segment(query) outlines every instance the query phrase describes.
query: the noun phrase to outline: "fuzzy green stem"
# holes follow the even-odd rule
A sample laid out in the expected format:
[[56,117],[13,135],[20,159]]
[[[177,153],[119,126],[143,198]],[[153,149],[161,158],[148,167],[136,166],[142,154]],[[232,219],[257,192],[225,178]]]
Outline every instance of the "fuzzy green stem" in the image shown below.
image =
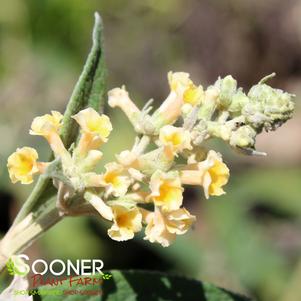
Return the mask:
[[40,200],[43,193],[52,186],[50,179],[41,175],[32,191],[16,217],[14,223],[15,224],[19,222],[28,214],[33,210],[37,201]]
[[0,243],[0,272],[2,272],[5,266],[7,260],[13,255],[23,251],[26,248],[34,242],[37,238],[62,219],[62,217],[59,213],[58,209],[56,208],[54,198],[50,198],[36,213],[32,213],[27,216],[19,223],[15,223],[6,234]]

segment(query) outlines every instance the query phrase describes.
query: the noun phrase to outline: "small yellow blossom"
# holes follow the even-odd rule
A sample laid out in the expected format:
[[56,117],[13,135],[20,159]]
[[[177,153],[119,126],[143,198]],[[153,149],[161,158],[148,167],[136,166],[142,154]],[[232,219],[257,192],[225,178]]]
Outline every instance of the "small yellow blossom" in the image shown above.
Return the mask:
[[206,198],[209,198],[210,195],[217,196],[221,195],[225,193],[222,187],[228,182],[229,176],[229,170],[225,163],[224,164],[222,160],[221,155],[212,150],[208,154],[205,160],[196,164],[189,165],[187,169],[181,171],[181,180],[182,184],[195,185],[199,185],[203,186]]
[[189,73],[179,72],[168,72],[168,79],[171,91],[167,98],[153,115],[153,121],[155,126],[160,127],[167,124],[171,124],[175,122],[181,114],[181,110],[183,103],[184,105],[183,96],[184,92],[189,88],[193,86],[193,82],[189,79]]
[[35,118],[34,119],[31,126],[30,134],[32,135],[36,135],[47,136],[54,132],[58,133],[62,125],[61,120],[62,122],[63,116],[60,112],[55,111],[51,111],[51,116],[50,114],[46,114],[42,116],[39,116]]
[[151,192],[150,197],[153,201],[156,206],[162,206],[162,210],[174,210],[179,209],[182,204],[183,200],[183,190],[179,176],[177,172],[171,172],[165,173],[158,170],[152,176],[150,182],[150,186]]
[[63,115],[56,111],[51,111],[51,115],[47,114],[34,118],[33,123],[32,121],[30,133],[32,135],[37,135],[42,136],[47,139],[48,142],[54,153],[59,156],[66,159],[66,161],[70,157],[67,150],[66,150],[62,141],[59,135],[59,131],[62,125],[61,120],[62,122]]
[[183,95],[183,99],[185,104],[189,104],[192,106],[200,105],[204,98],[204,91],[202,86],[195,87],[194,85],[185,90],[185,91]]
[[106,142],[109,135],[112,130],[112,125],[110,121],[109,117],[103,114],[101,115],[92,108],[88,108],[83,110],[76,114],[77,115],[72,116],[81,127],[82,135],[78,144],[77,148],[77,152],[82,155],[86,155],[89,150],[98,149],[103,142]]
[[106,141],[109,135],[112,130],[112,125],[110,121],[109,117],[103,114],[101,115],[92,108],[88,108],[83,110],[82,110],[78,113],[76,115],[72,116],[77,122],[80,126],[83,132],[98,136],[104,141]]
[[117,163],[113,162],[112,163],[108,163],[105,167],[106,168],[106,172],[102,175],[101,174],[100,182],[99,182],[101,187],[102,186],[106,188],[106,192],[108,195],[112,194],[117,197],[119,197],[125,195],[131,182],[130,178],[126,175],[125,175],[123,166]]
[[125,241],[134,238],[134,233],[139,232],[142,228],[142,215],[137,207],[129,208],[119,205],[113,205],[112,208],[114,216],[114,222],[112,226],[108,231],[108,235],[114,240],[119,241]]
[[29,184],[33,182],[33,175],[39,172],[38,163],[37,165],[38,154],[35,149],[28,147],[24,147],[22,148],[18,148],[14,153],[9,156],[7,164],[8,169],[10,178],[13,184],[19,181],[23,184]]
[[160,131],[159,138],[160,143],[164,145],[165,146],[170,147],[173,153],[181,152],[185,149],[192,149],[191,142],[191,136],[189,131],[183,129],[183,128],[176,127],[169,125],[165,125],[167,126],[162,127]]
[[160,243],[163,247],[167,247],[176,239],[176,235],[181,235],[186,233],[194,222],[196,218],[188,212],[185,208],[181,208],[173,211],[168,212],[161,210],[157,207],[156,207],[154,212],[144,213],[144,219],[147,224],[145,231],[145,240],[148,240],[153,243],[156,242]]

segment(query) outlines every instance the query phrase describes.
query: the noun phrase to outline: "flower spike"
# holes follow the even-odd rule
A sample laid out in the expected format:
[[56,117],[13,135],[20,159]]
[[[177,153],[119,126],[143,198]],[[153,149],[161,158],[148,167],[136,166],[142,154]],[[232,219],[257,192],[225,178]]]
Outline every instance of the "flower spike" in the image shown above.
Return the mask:
[[126,115],[132,124],[137,135],[132,147],[115,155],[116,161],[104,163],[102,172],[97,173],[97,167],[102,157],[100,146],[107,141],[113,127],[108,116],[100,114],[91,108],[87,108],[72,116],[80,127],[80,138],[66,151],[59,134],[62,123],[62,115],[55,111],[33,119],[30,134],[43,136],[47,139],[55,155],[55,161],[48,163],[38,162],[38,154],[34,149],[27,147],[19,149],[9,157],[7,165],[11,181],[15,183],[30,184],[37,173],[43,173],[53,180],[53,185],[58,189],[56,205],[60,215],[78,215],[91,214],[101,217],[112,224],[107,233],[114,241],[126,241],[130,239],[145,226],[145,239],[152,243],[158,243],[165,247],[173,243],[178,235],[182,235],[188,231],[197,218],[184,208],[185,202],[183,195],[185,185],[202,186],[206,198],[223,195],[225,185],[229,182],[230,172],[221,155],[212,149],[208,149],[210,139],[221,139],[237,151],[247,155],[262,155],[266,153],[256,151],[255,146],[256,136],[264,130],[274,130],[291,117],[294,108],[293,95],[278,89],[268,86],[266,82],[270,77],[266,77],[247,92],[238,87],[237,81],[230,75],[219,79],[212,85],[204,89],[202,85],[196,85],[185,72],[168,72],[170,92],[164,102],[152,113],[153,100],[148,102],[141,111],[132,100],[125,87],[112,89],[108,94],[108,103],[112,108],[119,107]]

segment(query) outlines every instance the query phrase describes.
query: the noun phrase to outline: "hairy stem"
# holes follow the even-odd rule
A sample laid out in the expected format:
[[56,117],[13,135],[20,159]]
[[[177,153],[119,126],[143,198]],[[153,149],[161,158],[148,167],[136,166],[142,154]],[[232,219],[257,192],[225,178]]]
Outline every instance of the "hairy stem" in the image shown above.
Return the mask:
[[0,243],[0,273],[4,268],[7,260],[13,255],[23,251],[26,248],[32,244],[37,238],[54,225],[59,222],[62,218],[58,210],[55,205],[54,198],[50,198],[36,213],[31,213],[24,218],[20,223],[15,223],[6,234]]

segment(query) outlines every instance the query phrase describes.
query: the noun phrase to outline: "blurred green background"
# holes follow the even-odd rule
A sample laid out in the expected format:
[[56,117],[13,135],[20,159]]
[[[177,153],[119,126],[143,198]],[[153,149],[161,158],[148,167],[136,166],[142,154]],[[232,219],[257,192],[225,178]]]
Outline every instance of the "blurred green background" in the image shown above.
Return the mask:
[[[47,160],[49,151],[44,140],[27,135],[33,116],[44,114],[53,109],[63,112],[91,45],[91,34],[94,10],[101,13],[105,27],[105,52],[109,72],[108,89],[125,84],[133,98],[141,105],[153,97],[158,105],[168,93],[166,74],[169,70],[190,72],[194,80],[206,86],[220,76],[231,74],[245,88],[249,88],[264,76],[275,71],[278,75],[270,84],[301,96],[301,87],[301,0],[257,0],[136,0],[128,1],[66,0],[11,0],[1,2],[0,19],[0,167],[0,216],[1,232],[4,233],[32,187],[10,184],[6,169],[6,159],[17,147],[28,145],[38,149],[42,160]],[[55,227],[26,252],[33,259],[42,258],[53,259],[100,258],[104,260],[106,269],[128,269],[133,268],[169,271],[197,278],[265,300],[301,301],[301,139],[301,112],[298,97],[295,117],[276,132],[259,135],[256,148],[268,152],[267,158],[245,157],[235,153],[222,143],[217,144],[232,172],[226,195],[206,201],[201,190],[188,189],[185,193],[185,204],[198,219],[193,230],[178,239],[172,247],[165,248],[143,241],[141,236],[130,242],[118,243],[110,240],[106,234],[107,225],[96,219],[79,218],[67,219]],[[110,142],[105,148],[105,161],[114,159],[114,153],[130,147],[134,136],[131,126],[120,111],[112,111],[105,108],[113,120],[114,130]]]

